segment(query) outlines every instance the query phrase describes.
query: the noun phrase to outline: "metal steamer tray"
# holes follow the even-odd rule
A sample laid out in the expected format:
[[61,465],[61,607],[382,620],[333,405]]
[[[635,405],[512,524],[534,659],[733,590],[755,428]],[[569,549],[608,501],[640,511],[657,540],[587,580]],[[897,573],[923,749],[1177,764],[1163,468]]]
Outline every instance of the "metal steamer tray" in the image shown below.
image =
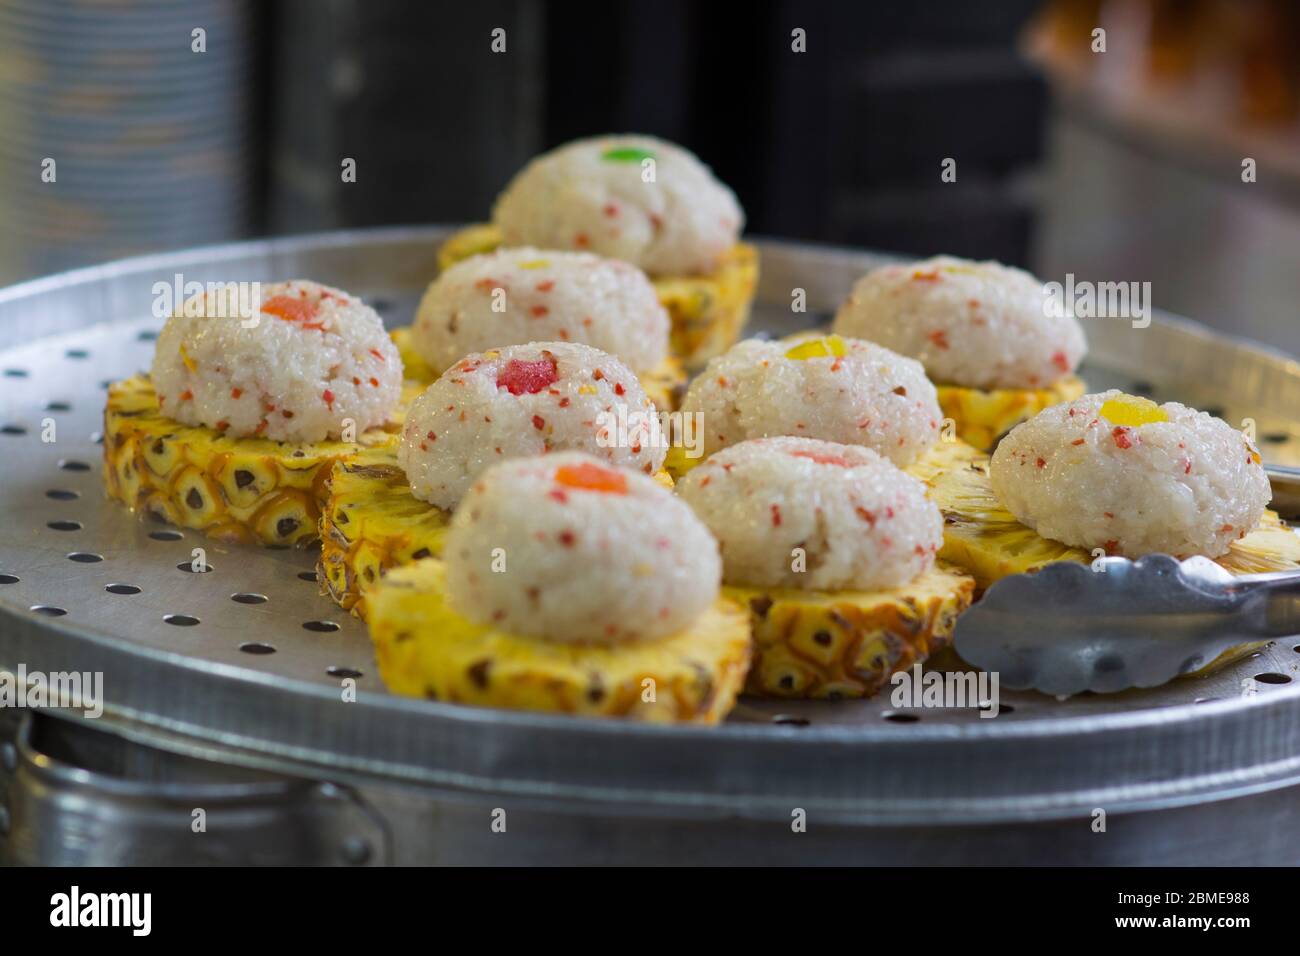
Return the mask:
[[[97,720],[60,710],[37,717],[0,708],[0,860],[47,862],[635,862],[850,863],[995,862],[1300,863],[1300,726],[1300,641],[1281,642],[1211,676],[1183,679],[1155,690],[1063,700],[1004,691],[1000,716],[985,720],[973,709],[892,709],[888,692],[866,702],[779,702],[744,699],[724,726],[664,727],[457,706],[388,695],[363,627],[318,592],[313,552],[232,547],[132,515],[104,497],[100,476],[101,415],[107,382],[148,367],[159,320],[150,316],[155,282],[313,278],[361,294],[394,326],[409,322],[447,228],[377,230],[238,244],[138,259],[34,281],[0,292],[0,669],[29,673],[103,672],[104,713]],[[1300,363],[1159,313],[1148,329],[1120,320],[1088,320],[1091,354],[1083,373],[1094,389],[1115,385],[1213,410],[1234,422],[1253,418],[1270,463],[1300,466]],[[783,333],[821,321],[880,255],[766,241],[753,330]],[[195,547],[205,548],[211,572],[188,572]],[[790,313],[795,288],[806,289],[809,314]],[[208,814],[206,836],[191,827],[196,807]]]

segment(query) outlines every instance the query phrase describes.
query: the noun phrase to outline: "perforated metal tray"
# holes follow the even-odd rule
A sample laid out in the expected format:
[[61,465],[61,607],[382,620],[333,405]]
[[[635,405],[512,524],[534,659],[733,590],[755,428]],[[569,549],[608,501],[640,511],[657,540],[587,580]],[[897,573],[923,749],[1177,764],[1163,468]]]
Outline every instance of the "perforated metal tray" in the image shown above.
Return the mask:
[[[101,413],[106,383],[147,367],[159,321],[149,314],[158,281],[314,278],[361,294],[394,326],[408,322],[447,229],[432,227],[334,234],[225,246],[133,260],[31,282],[0,292],[0,667],[103,672],[107,707],[97,724],[139,741],[220,760],[344,779],[406,781],[446,792],[514,794],[516,799],[662,814],[788,819],[791,805],[850,825],[1026,820],[1188,804],[1300,783],[1300,655],[1289,641],[1208,677],[1183,680],[1151,691],[1059,701],[1028,693],[1004,693],[1001,716],[981,720],[973,710],[893,710],[886,695],[863,702],[777,703],[746,699],[721,728],[651,727],[457,706],[390,696],[382,686],[364,629],[318,593],[312,553],[222,546],[193,532],[138,519],[104,497],[99,478]],[[1091,357],[1083,373],[1094,387],[1118,386],[1214,408],[1231,420],[1254,418],[1269,461],[1300,466],[1300,364],[1264,349],[1218,337],[1187,321],[1160,315],[1148,330],[1115,321],[1089,323]],[[753,328],[781,333],[811,324],[835,307],[858,275],[883,260],[876,254],[761,241],[763,275]],[[811,315],[790,314],[791,289],[806,289]],[[205,547],[211,572],[187,571],[193,547]],[[347,703],[340,685],[351,677],[361,693]],[[41,440],[52,422],[56,441]]]

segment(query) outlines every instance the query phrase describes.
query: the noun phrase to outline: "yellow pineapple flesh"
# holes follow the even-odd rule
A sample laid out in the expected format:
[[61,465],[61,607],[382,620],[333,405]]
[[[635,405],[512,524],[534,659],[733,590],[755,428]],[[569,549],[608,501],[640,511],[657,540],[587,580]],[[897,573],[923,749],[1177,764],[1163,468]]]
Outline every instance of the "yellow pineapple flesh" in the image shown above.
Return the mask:
[[725,587],[722,593],[750,610],[754,658],[745,688],[748,693],[768,697],[834,699],[869,697],[881,689],[895,672],[906,670],[950,643],[957,616],[970,605],[975,588],[972,577],[942,562],[906,586],[887,590],[826,592],[797,589]]
[[110,384],[104,416],[104,481],[108,495],[136,511],[151,513],[174,525],[195,529],[224,542],[300,546],[316,540],[326,480],[334,461],[370,446],[387,445],[396,437],[387,429],[373,429],[360,435],[357,442],[284,443],[255,438],[233,438],[209,428],[183,425],[161,414],[153,385],[143,375]]
[[[658,366],[639,376],[639,381],[657,409],[668,411],[676,408],[686,388],[687,375],[680,361],[673,356],[668,356]],[[410,328],[399,328],[389,333],[399,351],[408,383],[423,387],[436,380],[439,376],[414,348]]]
[[711,724],[719,721],[732,709],[750,660],[749,624],[743,608],[722,598],[687,629],[661,639],[614,646],[572,644],[513,635],[466,620],[447,605],[443,594],[444,566],[436,559],[426,559],[390,572],[370,595],[368,623],[383,681],[393,693],[470,705],[631,719],[657,723],[680,722]]
[[999,389],[987,390],[940,384],[936,385],[939,405],[944,415],[955,423],[955,437],[979,450],[991,451],[1001,436],[1015,426],[1051,406],[1076,399],[1086,392],[1086,384],[1078,377],[1070,374],[1049,387],[1038,389]]
[[[670,341],[672,354],[689,367],[698,367],[736,343],[748,319],[758,276],[758,251],[750,244],[738,243],[726,253],[713,273],[703,276],[663,276],[651,278],[661,302],[671,315]],[[450,236],[439,250],[438,265],[442,269],[471,256],[492,251],[501,244],[499,231],[492,224],[475,224]]]

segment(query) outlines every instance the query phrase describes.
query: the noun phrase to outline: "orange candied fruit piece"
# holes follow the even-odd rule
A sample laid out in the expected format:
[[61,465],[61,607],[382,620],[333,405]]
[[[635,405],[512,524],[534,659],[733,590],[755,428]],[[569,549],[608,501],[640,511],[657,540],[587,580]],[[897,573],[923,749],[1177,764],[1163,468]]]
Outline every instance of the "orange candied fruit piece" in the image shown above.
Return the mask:
[[575,489],[615,494],[627,494],[627,479],[623,473],[588,462],[575,465],[560,466],[555,473],[555,481],[560,484]]

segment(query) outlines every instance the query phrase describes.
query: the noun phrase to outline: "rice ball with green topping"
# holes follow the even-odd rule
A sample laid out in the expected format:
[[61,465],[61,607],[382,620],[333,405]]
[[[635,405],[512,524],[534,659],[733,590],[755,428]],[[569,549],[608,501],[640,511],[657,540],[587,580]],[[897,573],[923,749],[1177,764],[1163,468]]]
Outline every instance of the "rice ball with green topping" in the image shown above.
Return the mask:
[[452,508],[482,471],[499,461],[563,450],[582,450],[609,464],[653,474],[661,468],[666,451],[655,408],[631,369],[611,355],[578,343],[538,342],[471,354],[452,366],[411,404],[397,454],[415,496],[442,508]]
[[163,414],[183,424],[206,426],[231,437],[257,437],[286,442],[317,442],[363,432],[386,422],[399,400],[403,376],[401,360],[377,313],[357,298],[315,282],[298,280],[262,286],[258,313],[241,316],[238,290],[233,282],[186,302],[165,324],[157,340],[151,375]]
[[522,245],[593,252],[632,263],[652,275],[709,274],[737,240],[745,217],[732,191],[688,150],[649,136],[609,135],[574,141],[534,159],[511,181],[496,203],[492,217],[507,246]]
[[801,438],[781,437],[746,441],[719,452],[689,472],[676,489],[718,539],[727,584],[760,587],[789,587],[822,590],[874,590],[903,586],[931,568],[942,541],[943,518],[937,506],[927,498],[924,484],[864,447]]
[[579,342],[619,357],[638,374],[657,367],[668,354],[669,317],[644,273],[628,263],[582,253],[545,251],[525,246],[473,257],[451,266],[429,286],[419,306],[413,327],[413,346],[439,374],[465,355],[487,349],[536,341]]
[[833,328],[839,334],[867,339],[921,361],[935,383],[983,389],[1015,388],[1030,389],[1044,388],[1073,372],[1087,350],[1083,330],[1073,314],[1052,315],[1044,284],[1027,272],[990,261],[977,262],[942,256],[905,265],[891,265],[877,268],[858,281],[835,317]]
[[449,528],[444,551],[448,597],[453,607],[470,620],[509,632],[560,641],[612,644],[663,637],[685,629],[717,599],[721,569],[716,542],[688,507],[650,477],[610,466],[586,454],[568,452],[502,463],[486,470],[468,491]]
[[751,340],[742,341],[712,361],[692,383],[682,404],[682,412],[702,414],[705,455],[752,438],[785,435],[819,439],[869,447],[900,466],[906,466],[930,448],[938,438],[942,417],[934,388],[918,362],[862,340],[830,336],[793,343]]
[[1174,402],[1159,404],[1112,390],[1046,409],[1005,436],[993,456],[990,468],[992,485],[1003,505],[1020,521],[1046,537],[1072,546],[1136,558],[1149,553],[1218,556],[1256,527],[1272,492],[1257,449],[1241,433],[1218,418]]

